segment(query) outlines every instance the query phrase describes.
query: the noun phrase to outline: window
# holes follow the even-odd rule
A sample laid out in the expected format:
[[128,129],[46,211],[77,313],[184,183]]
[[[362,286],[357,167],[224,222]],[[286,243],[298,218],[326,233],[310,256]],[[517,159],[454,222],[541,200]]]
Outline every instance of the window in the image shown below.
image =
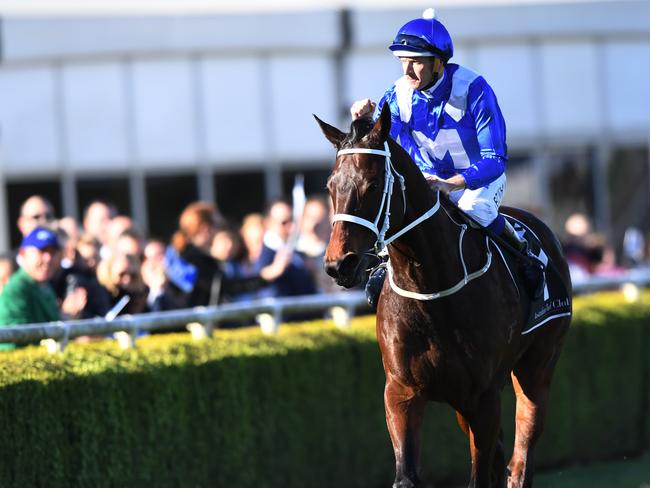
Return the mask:
[[552,154],[549,171],[549,194],[554,214],[548,216],[549,223],[553,229],[563,229],[566,218],[574,212],[581,212],[591,217],[594,217],[593,198],[593,156],[587,147],[571,149],[557,150]]
[[317,194],[327,194],[326,183],[331,172],[331,168],[323,168],[325,169],[315,168],[317,169],[299,170],[284,170],[282,175],[283,185],[283,194],[288,197],[290,197],[297,173],[304,175],[304,183],[305,193],[308,197]]
[[648,184],[650,180],[648,163],[649,159],[648,147],[632,146],[630,147],[617,147],[612,151],[608,165],[607,182],[609,187],[610,205],[610,218],[613,225],[612,236],[615,243],[621,243],[626,229],[630,226],[646,229],[650,223],[650,196],[648,192]]
[[265,179],[263,172],[252,171],[243,173],[231,173],[215,174],[214,181],[216,195],[217,205],[222,214],[231,222],[240,222],[245,215],[255,212],[259,213],[263,212],[266,201]]
[[146,178],[147,212],[149,224],[149,236],[161,239],[167,243],[178,227],[178,219],[184,208],[189,204],[198,199],[196,175],[171,175],[167,176],[152,176]]
[[105,177],[107,178],[77,179],[77,186],[78,207],[80,212],[80,218],[83,222],[83,214],[87,206],[94,201],[99,200],[114,205],[118,213],[131,216],[132,212],[128,177]]

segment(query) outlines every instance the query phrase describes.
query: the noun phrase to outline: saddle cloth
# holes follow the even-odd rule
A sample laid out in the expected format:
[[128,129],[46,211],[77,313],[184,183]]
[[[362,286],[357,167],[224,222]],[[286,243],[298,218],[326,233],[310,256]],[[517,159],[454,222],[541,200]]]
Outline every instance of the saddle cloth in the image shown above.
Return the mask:
[[[543,294],[538,300],[530,301],[528,318],[522,329],[522,335],[527,334],[540,327],[553,321],[554,319],[571,315],[571,302],[568,291],[555,268],[544,251],[539,240],[532,230],[524,224],[511,216],[503,215],[513,226],[518,235],[525,238],[529,244],[529,251],[544,265],[543,280]],[[502,249],[493,241],[522,297],[528,298],[519,272],[517,258],[510,253]]]

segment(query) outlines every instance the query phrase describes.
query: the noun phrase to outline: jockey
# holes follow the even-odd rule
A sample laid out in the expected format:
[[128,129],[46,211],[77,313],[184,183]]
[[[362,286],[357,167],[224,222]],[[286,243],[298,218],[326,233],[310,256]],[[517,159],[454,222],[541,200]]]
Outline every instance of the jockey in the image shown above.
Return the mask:
[[[448,62],[453,55],[453,44],[449,33],[442,23],[435,18],[433,9],[426,9],[422,18],[409,21],[400,29],[389,48],[401,63],[404,75],[387,90],[379,102],[377,116],[382,109],[391,111],[391,137],[405,149],[423,173],[432,189],[444,192],[459,208],[522,252],[527,250],[527,242],[519,237],[512,226],[498,211],[506,185],[505,167],[507,155],[505,123],[494,92],[482,76],[464,67]],[[369,99],[356,101],[350,109],[352,118],[372,117],[378,106]],[[367,290],[372,306],[383,283],[384,274],[381,269],[369,279]]]

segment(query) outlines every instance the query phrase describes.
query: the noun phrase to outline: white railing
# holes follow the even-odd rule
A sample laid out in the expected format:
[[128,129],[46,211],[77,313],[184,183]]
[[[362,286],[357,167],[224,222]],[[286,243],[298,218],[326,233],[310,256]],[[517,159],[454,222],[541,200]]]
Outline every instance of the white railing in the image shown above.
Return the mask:
[[578,281],[574,280],[573,287],[574,295],[582,294],[605,290],[610,290],[620,288],[626,285],[633,285],[642,288],[650,286],[650,268],[639,268],[629,270],[622,274],[610,276],[603,276],[593,275],[584,280]]
[[228,304],[132,315],[119,316],[111,320],[102,318],[29,324],[7,327],[0,327],[0,343],[7,342],[18,344],[35,343],[45,340],[45,345],[52,351],[63,349],[68,341],[83,336],[100,336],[114,334],[123,347],[132,347],[139,333],[155,330],[175,329],[185,327],[197,338],[209,336],[214,328],[220,323],[255,319],[260,325],[264,333],[271,334],[276,332],[283,315],[328,311],[337,326],[346,327],[357,309],[368,309],[364,293],[360,291],[270,299],[254,300],[244,303]]
[[[357,311],[369,312],[363,291],[328,294],[258,300],[242,303],[131,315],[119,316],[111,320],[100,318],[62,322],[52,322],[4,327],[0,327],[0,343],[8,342],[18,344],[37,343],[41,341],[52,351],[61,351],[70,340],[83,336],[101,336],[113,334],[122,347],[134,347],[137,336],[142,332],[157,330],[187,328],[195,338],[208,337],[219,323],[256,320],[264,333],[271,334],[276,332],[284,314],[328,312],[338,327],[346,327]],[[575,295],[610,289],[621,288],[633,298],[640,288],[650,287],[650,269],[632,270],[622,276],[602,277],[591,277],[587,280],[574,283],[573,290]]]

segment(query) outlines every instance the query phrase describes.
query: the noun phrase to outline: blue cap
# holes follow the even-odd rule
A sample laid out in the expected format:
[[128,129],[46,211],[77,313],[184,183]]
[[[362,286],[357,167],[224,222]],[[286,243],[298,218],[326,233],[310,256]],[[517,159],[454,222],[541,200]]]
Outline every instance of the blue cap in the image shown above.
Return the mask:
[[19,248],[31,247],[35,247],[41,250],[48,248],[58,248],[60,247],[57,234],[53,231],[45,227],[37,227],[24,237]]
[[436,56],[442,58],[446,63],[453,55],[453,43],[449,33],[443,24],[434,18],[435,13],[426,11],[423,18],[415,19],[405,24],[398,32],[389,48],[395,56],[402,57],[429,56]]

